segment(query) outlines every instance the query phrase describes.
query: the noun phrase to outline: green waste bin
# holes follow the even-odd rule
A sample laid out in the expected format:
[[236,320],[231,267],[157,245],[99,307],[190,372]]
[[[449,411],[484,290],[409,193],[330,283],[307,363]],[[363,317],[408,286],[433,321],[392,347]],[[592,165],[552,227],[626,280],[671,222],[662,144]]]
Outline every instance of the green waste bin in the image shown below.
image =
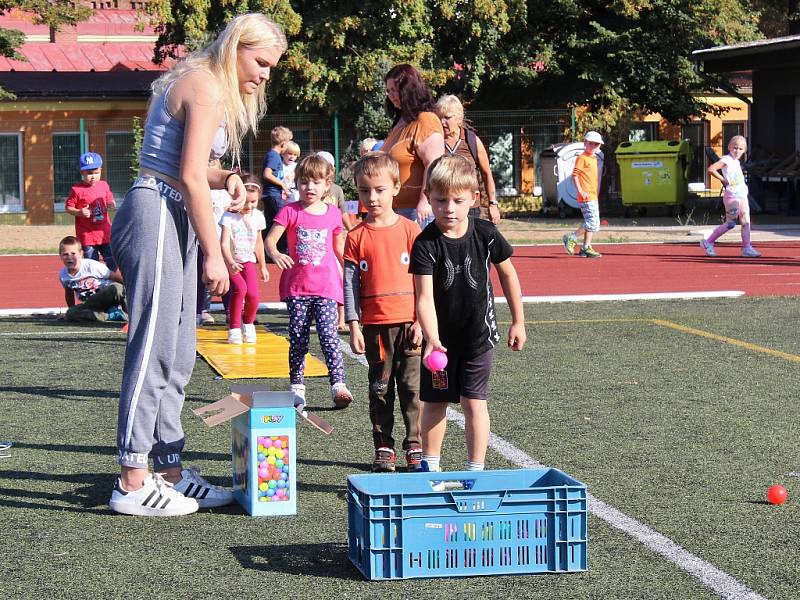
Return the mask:
[[681,141],[661,141],[623,142],[616,148],[616,159],[619,166],[622,204],[627,206],[658,205],[672,205],[683,206],[687,200],[688,188],[688,172],[691,161],[691,147],[687,140]]

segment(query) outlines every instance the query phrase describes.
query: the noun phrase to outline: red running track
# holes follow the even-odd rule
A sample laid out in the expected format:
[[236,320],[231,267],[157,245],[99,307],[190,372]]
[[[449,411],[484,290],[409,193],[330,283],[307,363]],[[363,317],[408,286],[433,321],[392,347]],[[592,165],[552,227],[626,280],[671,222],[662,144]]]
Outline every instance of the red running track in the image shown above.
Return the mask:
[[[548,296],[726,291],[738,290],[752,296],[775,296],[800,295],[800,242],[773,242],[758,244],[764,255],[758,259],[744,259],[739,256],[740,245],[717,244],[718,258],[712,259],[705,256],[697,244],[596,244],[604,256],[599,259],[567,256],[561,246],[528,246],[515,248],[514,262],[525,296]],[[13,256],[0,256],[0,309],[52,308],[64,306],[64,294],[56,276],[61,265],[58,255]],[[261,286],[261,302],[278,301],[277,286],[280,271],[270,264],[271,281]],[[495,279],[495,294],[503,294]]]

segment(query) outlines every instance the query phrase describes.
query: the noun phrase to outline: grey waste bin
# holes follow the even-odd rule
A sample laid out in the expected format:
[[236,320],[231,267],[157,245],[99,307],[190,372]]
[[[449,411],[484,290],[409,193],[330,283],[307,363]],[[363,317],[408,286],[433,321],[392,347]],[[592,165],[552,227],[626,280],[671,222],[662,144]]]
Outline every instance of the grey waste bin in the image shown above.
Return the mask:
[[[552,209],[557,209],[560,218],[564,218],[567,206],[578,210],[579,206],[576,189],[572,177],[572,173],[576,159],[584,150],[583,142],[556,144],[540,152],[540,161],[542,173],[542,186],[543,204],[542,211],[545,215]],[[603,167],[603,152],[598,150],[598,180],[602,177]]]

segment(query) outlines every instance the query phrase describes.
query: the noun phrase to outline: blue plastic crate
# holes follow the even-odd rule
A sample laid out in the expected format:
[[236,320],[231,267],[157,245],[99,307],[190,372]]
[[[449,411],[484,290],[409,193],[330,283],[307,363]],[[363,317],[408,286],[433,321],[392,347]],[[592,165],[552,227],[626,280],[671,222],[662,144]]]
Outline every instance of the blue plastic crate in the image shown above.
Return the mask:
[[553,467],[533,470],[503,470],[499,471],[352,475],[348,479],[349,558],[367,579],[375,580],[486,575],[575,572],[587,570],[587,490],[584,484]]

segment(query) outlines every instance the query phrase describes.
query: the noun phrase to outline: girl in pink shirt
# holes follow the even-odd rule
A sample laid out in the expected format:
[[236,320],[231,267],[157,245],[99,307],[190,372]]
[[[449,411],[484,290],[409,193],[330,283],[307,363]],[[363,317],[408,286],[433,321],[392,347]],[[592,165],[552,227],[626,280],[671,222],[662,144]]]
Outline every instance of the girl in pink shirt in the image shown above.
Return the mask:
[[[267,254],[282,271],[279,286],[280,297],[287,305],[289,316],[289,353],[290,389],[295,395],[295,406],[305,406],[304,361],[308,350],[312,317],[316,321],[317,331],[328,369],[331,386],[331,395],[335,408],[346,408],[353,398],[344,381],[343,357],[340,349],[337,329],[338,305],[343,304],[343,282],[340,269],[344,244],[341,215],[337,206],[327,204],[322,200],[332,181],[333,168],[322,156],[312,154],[303,159],[296,168],[295,180],[299,194],[299,201],[287,205],[278,212],[266,240]],[[287,235],[288,255],[278,251],[277,243],[285,231]]]

